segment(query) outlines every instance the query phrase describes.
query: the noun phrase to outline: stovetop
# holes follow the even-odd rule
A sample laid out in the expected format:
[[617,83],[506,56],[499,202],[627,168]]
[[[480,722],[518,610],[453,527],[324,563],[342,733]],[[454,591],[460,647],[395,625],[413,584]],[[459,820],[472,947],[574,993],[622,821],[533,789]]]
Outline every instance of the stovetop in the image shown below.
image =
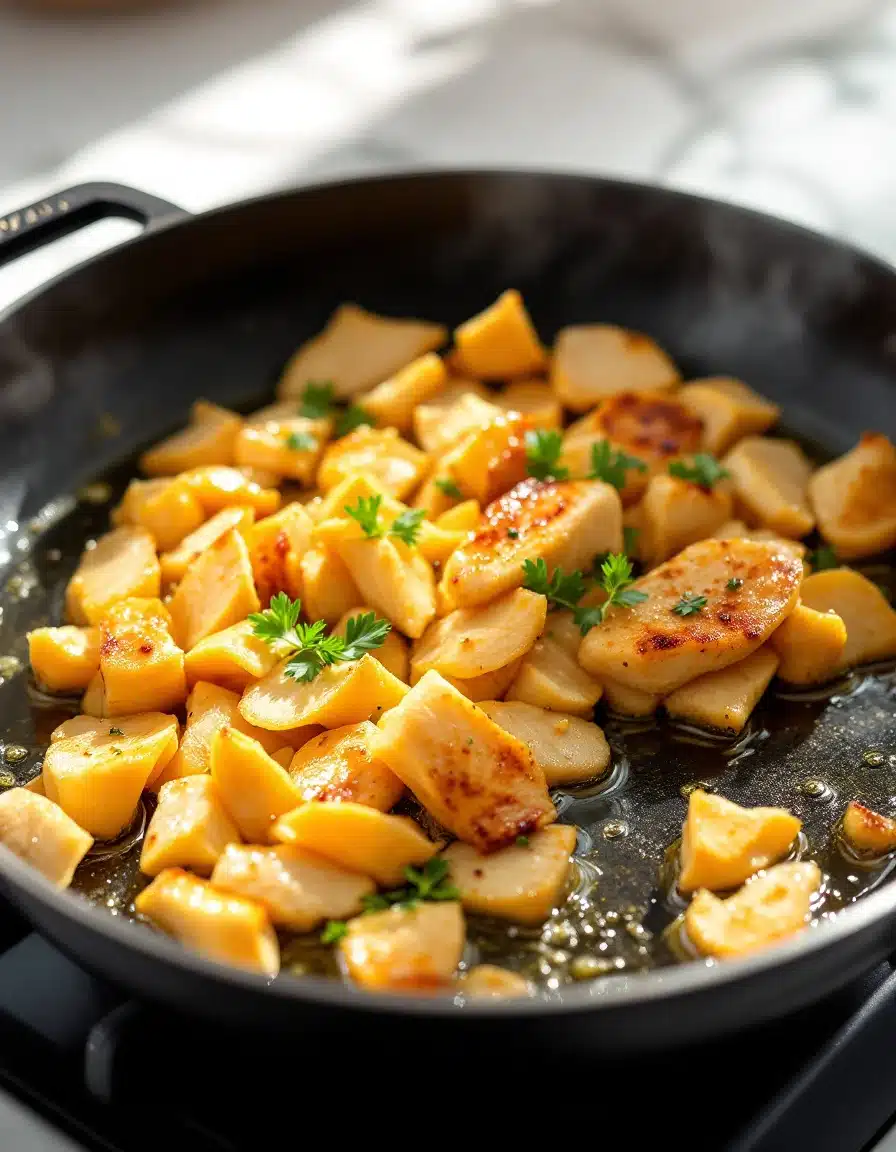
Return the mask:
[[712,1152],[889,1152],[896,1118],[896,966],[885,963],[820,1006],[720,1042],[634,1060],[558,1064],[536,1050],[516,1053],[434,1049],[422,1025],[418,1050],[371,1051],[360,1024],[357,1036],[304,1034],[274,1039],[240,1034],[134,1003],[82,971],[9,912],[0,908],[0,1152],[247,1152],[325,1144],[343,1145],[355,1129],[371,1140],[409,1147],[417,1120],[441,1126],[454,1144],[483,1133],[483,1122],[517,1145],[550,1131],[556,1143],[580,1143],[588,1132],[601,1147],[610,1141],[633,1151],[671,1144]]

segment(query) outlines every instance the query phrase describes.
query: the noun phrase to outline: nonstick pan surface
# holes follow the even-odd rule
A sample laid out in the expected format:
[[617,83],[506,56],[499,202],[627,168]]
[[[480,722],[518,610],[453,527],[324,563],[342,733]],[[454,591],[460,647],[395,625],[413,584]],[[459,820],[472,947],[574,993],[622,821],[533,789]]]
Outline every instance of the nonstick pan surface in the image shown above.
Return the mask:
[[[865,429],[896,432],[896,273],[843,245],[747,211],[667,191],[583,177],[530,173],[464,172],[389,177],[300,190],[190,218],[150,196],[112,186],[80,187],[0,221],[0,262],[102,215],[125,215],[148,224],[143,236],[61,277],[0,318],[0,562],[3,574],[0,662],[0,738],[29,752],[11,771],[21,780],[34,774],[50,721],[16,667],[26,627],[59,613],[60,594],[84,538],[102,529],[109,506],[87,484],[110,472],[114,485],[136,449],[181,424],[197,395],[245,408],[269,395],[284,360],[345,299],[379,311],[459,323],[511,285],[521,290],[545,340],[564,324],[601,320],[647,331],[671,352],[686,375],[738,375],[784,407],[784,426],[821,455],[842,452]],[[419,1027],[525,1034],[553,1047],[617,1052],[690,1040],[791,1011],[824,995],[888,954],[896,941],[896,890],[885,871],[862,875],[821,852],[841,808],[854,796],[885,810],[896,788],[896,683],[887,669],[840,684],[820,699],[766,699],[737,747],[708,746],[677,730],[608,723],[617,765],[608,787],[558,796],[562,817],[583,827],[582,848],[600,871],[597,889],[609,910],[643,903],[646,930],[669,914],[656,864],[679,833],[689,787],[701,780],[741,803],[783,803],[803,818],[808,841],[832,872],[830,908],[849,905],[835,917],[770,952],[725,965],[697,963],[637,972],[638,935],[632,933],[626,969],[585,985],[564,984],[531,1001],[456,1005],[448,998],[372,997],[332,981],[286,977],[273,982],[221,967],[70,893],[56,894],[8,852],[0,852],[0,885],[33,922],[79,961],[147,999],[260,1028],[352,1028],[362,1017],[393,1030]]]

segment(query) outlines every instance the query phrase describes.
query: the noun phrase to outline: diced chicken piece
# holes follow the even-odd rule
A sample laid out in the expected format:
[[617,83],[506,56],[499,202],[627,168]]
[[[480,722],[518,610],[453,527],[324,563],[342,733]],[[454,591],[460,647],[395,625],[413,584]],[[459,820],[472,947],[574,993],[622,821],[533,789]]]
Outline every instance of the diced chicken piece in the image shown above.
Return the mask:
[[362,426],[330,445],[324,453],[317,475],[318,486],[325,491],[359,472],[371,473],[396,499],[404,499],[420,484],[429,468],[429,458],[425,453],[402,439],[394,428],[378,429]]
[[[502,668],[470,678],[460,678],[445,676],[443,678],[471,701],[475,702],[502,698],[515,679],[523,660],[518,658]],[[412,672],[411,683],[416,683],[423,677]]]
[[467,679],[502,668],[526,654],[533,645],[544,627],[547,611],[547,602],[545,597],[523,589],[517,589],[487,605],[457,610],[433,622],[414,646],[411,659],[416,680],[429,668],[434,668],[445,676]]
[[680,853],[681,865],[678,886],[681,892],[688,894],[700,888],[721,891],[737,888],[754,874],[786,856],[801,828],[801,821],[783,808],[771,807],[744,808],[722,797],[696,789],[690,796],[687,816],[683,828]]
[[217,889],[207,882],[177,868],[169,868],[158,875],[135,899],[136,911],[185,945],[217,961],[260,972],[271,977],[278,974],[280,962],[278,942],[266,911],[259,903]]
[[732,495],[725,481],[710,490],[668,474],[652,476],[639,506],[641,530],[638,546],[639,556],[649,565],[655,565],[674,555],[688,545],[712,535],[730,517],[732,508]]
[[97,839],[108,840],[117,836],[131,821],[142,791],[163,769],[177,750],[178,726],[175,718],[157,713],[147,713],[108,721],[79,717],[60,726],[45,756],[42,776],[47,797],[62,808],[75,822]]
[[503,409],[489,399],[489,394],[483,389],[466,391],[466,384],[460,393],[455,386],[450,386],[438,397],[426,404],[419,405],[413,415],[415,438],[427,453],[442,454],[467,433],[483,427],[502,415]]
[[252,568],[246,543],[242,535],[236,530],[231,530],[222,537],[192,565],[179,585],[169,604],[176,638],[187,652],[203,639],[241,621],[261,607],[255,589]]
[[[394,676],[408,684],[410,668],[410,654],[407,640],[393,628],[386,636],[382,645],[369,654],[380,663]],[[344,637],[349,620],[374,610],[368,605],[361,605],[346,612],[333,628],[333,633]]]
[[[213,736],[222,728],[231,727],[258,741],[268,753],[273,753],[286,742],[283,734],[269,732],[253,726],[245,721],[239,711],[240,695],[214,684],[199,680],[193,688],[186,703],[186,725],[177,751],[154,783],[156,790],[169,781],[182,777],[210,772],[210,747]],[[318,730],[308,729],[308,739]]]
[[566,610],[554,610],[547,614],[544,627],[540,638],[552,640],[572,656],[576,657],[582,638],[581,630],[576,623],[572,611]]
[[475,966],[462,975],[458,982],[458,990],[468,997],[495,998],[518,997],[531,996],[531,989],[526,979],[518,973],[491,964],[482,964]]
[[676,395],[703,423],[703,450],[716,456],[720,456],[745,436],[762,434],[775,424],[780,415],[780,408],[763,397],[740,380],[726,377],[701,378],[684,385]]
[[205,637],[185,655],[185,668],[188,684],[194,685],[200,681],[207,681],[241,693],[253,681],[267,675],[279,662],[277,651],[264,640],[255,636],[252,623],[246,620]]
[[851,801],[847,806],[842,823],[842,833],[851,847],[858,852],[877,856],[884,855],[896,849],[896,820],[885,816],[857,801]]
[[527,456],[526,433],[534,427],[529,418],[516,413],[502,413],[491,422],[468,433],[442,457],[439,466],[439,473],[455,483],[465,497],[476,499],[480,504],[490,503],[524,479],[527,474]]
[[314,523],[302,504],[293,503],[251,528],[246,535],[257,595],[262,605],[267,607],[272,596],[284,591],[293,599],[302,597],[301,560],[310,547]]
[[193,532],[183,538],[177,547],[160,555],[161,580],[167,585],[179,583],[193,563],[232,528],[246,536],[254,521],[256,513],[252,507],[235,505],[219,511]]
[[[579,650],[579,663],[600,680],[606,677],[643,692],[665,694],[706,672],[717,671],[743,659],[759,648],[794,608],[799,597],[802,561],[774,544],[737,539],[707,540],[691,546],[634,583],[648,598],[634,606],[612,608],[603,623],[589,631]],[[689,597],[705,597],[706,602],[685,616],[674,610]]]
[[555,342],[551,373],[551,385],[564,406],[578,412],[584,412],[618,393],[671,389],[680,381],[680,375],[673,361],[652,339],[642,333],[604,324],[572,325],[560,331]]
[[562,427],[563,413],[562,406],[550,386],[541,379],[533,378],[514,381],[493,396],[494,402],[500,405],[505,411],[518,412],[528,417],[533,427],[544,429],[553,429]]
[[416,823],[408,817],[387,814],[371,807],[349,801],[334,803],[311,801],[293,809],[276,822],[273,833],[276,840],[298,846],[332,861],[346,870],[370,877],[383,886],[394,886],[404,881],[406,867],[422,865],[436,853],[437,845],[428,840]]
[[528,746],[549,787],[597,779],[605,774],[610,765],[611,753],[602,729],[595,724],[573,715],[559,713],[518,701],[487,701],[479,705],[492,720]]
[[833,612],[842,619],[847,635],[840,670],[862,664],[890,658],[896,654],[896,613],[876,584],[849,567],[816,572],[805,579],[800,590],[800,598],[804,605],[823,613]]
[[308,487],[312,484],[324,449],[332,434],[333,422],[329,417],[311,419],[295,414],[295,409],[286,417],[247,421],[237,436],[234,449],[236,463],[240,466],[262,469],[284,480],[293,480]]
[[379,720],[379,736],[372,749],[414,793],[419,801],[450,831],[483,852],[493,851],[557,818],[541,773],[527,747],[504,730],[431,669],[405,697]]
[[702,675],[678,688],[665,698],[664,705],[668,716],[696,726],[734,735],[742,731],[750,715],[774,676],[779,663],[778,655],[767,644],[740,661],[723,669]]
[[639,689],[618,682],[606,677],[602,677],[603,696],[604,702],[609,711],[619,716],[631,718],[641,718],[653,715],[662,703],[663,695],[644,692]]
[[101,715],[118,716],[144,712],[170,712],[181,706],[187,695],[183,652],[171,637],[171,616],[158,599],[126,599],[111,606],[100,624],[101,640],[99,674],[102,681]]
[[264,751],[260,743],[233,728],[225,727],[213,734],[210,747],[210,773],[222,803],[244,840],[250,843],[263,844],[270,841],[272,829],[277,820],[301,802],[301,796],[289,773]]
[[352,304],[342,304],[335,310],[323,331],[302,345],[289,361],[278,386],[278,394],[284,398],[299,397],[310,381],[331,381],[337,397],[350,397],[384,381],[427,352],[433,351],[445,342],[448,332],[440,325],[411,319],[380,316]]
[[443,580],[456,606],[469,607],[484,604],[523,584],[523,560],[543,558],[550,569],[560,566],[566,570],[589,567],[596,554],[622,550],[622,512],[618,494],[612,486],[596,481],[553,482],[530,479],[521,483],[486,508],[481,523],[467,543],[458,548],[445,562]]
[[815,522],[809,503],[808,485],[812,467],[799,445],[793,441],[751,436],[743,439],[725,456],[723,464],[730,474],[736,497],[756,523],[787,537],[798,539],[811,532]]
[[864,434],[857,446],[844,455],[819,469],[809,481],[809,496],[821,533],[843,559],[860,558],[884,551],[896,545],[896,448],[885,435]]
[[184,474],[182,478],[189,486],[209,516],[234,505],[253,507],[258,519],[271,514],[280,507],[281,497],[276,488],[264,488],[235,467],[214,466],[195,468]]
[[72,623],[82,625],[99,623],[109,606],[118,600],[130,597],[158,597],[160,590],[160,571],[153,538],[145,529],[134,527],[120,527],[100,537],[92,549],[85,550],[66,590],[66,614]]
[[628,505],[639,499],[651,475],[666,471],[671,460],[698,451],[702,436],[702,423],[675,397],[662,393],[640,392],[624,392],[610,398],[597,409],[570,426],[564,438],[563,462],[575,475],[591,473],[592,448],[596,444],[604,442],[632,457],[645,467],[632,467],[625,473],[625,484],[621,494],[623,504]]
[[328,666],[312,682],[299,682],[285,675],[284,670],[288,661],[284,661],[268,675],[246,690],[240,705],[240,712],[249,723],[273,731],[283,731],[315,724],[332,729],[378,717],[396,705],[408,691],[407,686],[392,675],[368,653],[361,660]]
[[271,848],[231,843],[217,861],[211,881],[216,888],[250,899],[265,908],[273,924],[295,932],[309,932],[326,919],[343,919],[361,913],[363,897],[373,892],[375,886],[369,878],[337,867],[325,859],[294,845],[279,845]]
[[349,922],[348,931],[339,946],[349,974],[356,983],[371,990],[414,991],[437,991],[450,986],[465,946],[465,925],[460,905],[455,901],[436,903],[421,903],[412,908],[395,906],[385,911],[356,918]]
[[176,547],[184,537],[198,529],[206,518],[203,507],[183,478],[144,481],[138,480],[131,481],[121,502],[111,515],[112,523],[117,526],[132,525],[142,527],[152,535],[159,551],[167,551]]
[[529,835],[527,844],[513,844],[489,856],[483,856],[466,844],[454,842],[441,856],[450,866],[450,880],[460,890],[462,903],[467,910],[532,926],[540,925],[549,917],[553,908],[563,903],[570,867],[570,857],[576,842],[576,828],[566,825],[553,825]]
[[364,600],[390,621],[399,631],[413,638],[419,637],[435,615],[435,581],[432,567],[416,546],[410,546],[400,539],[388,536],[365,538],[359,524],[347,517],[325,521],[316,527],[316,535],[330,548],[336,551],[349,571],[361,594],[353,603]]
[[780,863],[755,877],[729,898],[721,900],[705,889],[696,892],[685,914],[684,921],[688,937],[702,955],[722,958],[746,954],[769,946],[804,929],[809,922],[812,897],[821,884],[821,874],[816,864],[810,861]]
[[303,607],[310,620],[324,619],[328,624],[333,624],[356,604],[361,602],[362,596],[348,568],[335,549],[317,543],[300,558],[300,566]]
[[194,775],[172,780],[159,790],[157,807],[152,817],[143,842],[140,860],[140,871],[154,877],[168,867],[183,867],[204,876],[210,875],[218,859],[228,844],[240,841],[239,831],[225,809],[214,781],[207,775]]
[[446,386],[448,375],[443,360],[433,352],[429,352],[411,363],[358,398],[358,402],[364,410],[372,416],[380,427],[395,427],[405,435],[412,429],[414,411],[417,405],[425,402],[440,392]]
[[197,400],[192,407],[190,421],[187,427],[155,445],[141,456],[139,461],[141,469],[150,476],[172,476],[189,469],[203,466],[232,464],[234,443],[242,423],[241,417],[235,413],[204,400]]
[[509,701],[521,701],[538,707],[585,718],[591,718],[595,704],[602,694],[602,685],[582,668],[575,658],[559,644],[547,638],[538,640],[524,659],[514,680],[505,694]]
[[376,726],[367,721],[326,732],[310,740],[292,756],[289,766],[290,773],[303,801],[349,801],[387,812],[398,802],[404,791],[404,785],[387,765],[373,755],[371,747],[377,733]]
[[474,500],[468,500],[455,505],[438,516],[436,522],[436,526],[445,531],[458,531],[466,533],[471,532],[478,526],[481,512],[479,503]]
[[83,692],[99,667],[102,636],[99,627],[62,626],[39,628],[28,633],[29,657],[31,666],[38,683],[49,692],[62,694]]
[[86,832],[57,805],[35,790],[27,788],[11,788],[0,795],[0,843],[38,871],[57,888],[67,888],[71,883],[75,870],[93,844],[93,837]]
[[505,292],[488,308],[454,330],[455,353],[459,370],[475,378],[500,380],[537,372],[546,367],[547,358],[519,292],[511,289]]
[[780,660],[777,675],[782,681],[800,685],[822,683],[833,678],[843,666],[847,639],[847,630],[842,618],[832,611],[821,612],[800,602],[795,609],[771,636],[768,643]]

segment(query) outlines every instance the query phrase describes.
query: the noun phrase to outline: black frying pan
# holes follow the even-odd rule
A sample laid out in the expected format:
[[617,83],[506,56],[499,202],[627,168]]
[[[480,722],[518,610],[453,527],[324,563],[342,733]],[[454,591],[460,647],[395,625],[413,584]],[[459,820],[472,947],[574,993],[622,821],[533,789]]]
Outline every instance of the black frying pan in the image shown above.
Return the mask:
[[[184,420],[191,400],[201,394],[236,405],[263,398],[293,347],[320,328],[334,305],[350,298],[378,311],[460,322],[511,285],[521,289],[545,339],[564,324],[602,319],[645,330],[667,347],[687,375],[740,375],[784,406],[789,428],[831,452],[842,451],[866,428],[896,432],[896,273],[841,244],[751,212],[663,190],[582,177],[521,173],[476,172],[406,176],[337,184],[259,199],[192,218],[160,200],[126,188],[97,184],[71,190],[0,220],[0,264],[103,216],[127,216],[147,226],[143,235],[53,281],[0,318],[0,526],[15,520],[21,533],[38,511]],[[143,997],[224,1020],[266,1028],[351,1027],[365,1014],[367,1027],[425,1029],[434,1044],[443,1028],[487,1032],[490,1045],[524,1037],[526,1044],[618,1052],[694,1039],[786,1013],[832,992],[896,946],[896,886],[885,882],[833,920],[755,958],[712,966],[696,963],[565,987],[544,999],[455,1005],[449,999],[370,996],[332,981],[283,978],[274,983],[207,961],[157,934],[50,888],[4,849],[0,853],[1,888],[37,927],[84,965]],[[744,803],[783,802],[802,815],[809,836],[826,834],[842,804],[856,794],[883,806],[894,789],[894,769],[886,755],[862,759],[868,748],[896,749],[893,694],[885,677],[832,704],[796,704],[749,756],[714,764],[725,794]],[[707,770],[706,753],[688,744],[654,740],[631,745],[628,781],[606,794],[570,802],[563,815],[589,829],[601,847],[606,885],[652,868],[680,828],[685,806],[680,787]],[[0,684],[0,734],[31,749],[31,772],[45,733],[35,729],[23,675]],[[629,819],[631,836],[603,842],[597,833],[610,816]],[[821,776],[829,787],[823,800],[800,792],[800,781]],[[38,566],[49,562],[40,537],[32,547]],[[13,645],[8,610],[1,644]]]

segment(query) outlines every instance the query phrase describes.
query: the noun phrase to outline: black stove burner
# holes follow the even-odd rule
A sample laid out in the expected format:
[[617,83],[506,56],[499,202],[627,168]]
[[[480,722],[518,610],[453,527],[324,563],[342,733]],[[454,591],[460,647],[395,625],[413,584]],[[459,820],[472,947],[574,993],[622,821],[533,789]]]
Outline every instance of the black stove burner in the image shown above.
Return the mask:
[[896,972],[888,963],[815,1009],[718,1043],[637,1060],[559,1066],[539,1050],[518,1053],[433,1050],[421,1025],[411,1041],[397,1037],[394,1051],[369,1050],[361,1022],[356,1032],[273,1038],[237,1034],[129,1002],[86,974],[7,913],[0,932],[0,1090],[0,1152],[246,1152],[343,1143],[357,1127],[370,1141],[409,1145],[412,1124],[425,1143],[437,1124],[461,1147],[486,1123],[518,1146],[547,1130],[577,1143],[579,1126],[602,1145],[619,1136],[628,1150],[683,1146],[696,1152],[863,1152],[892,1121],[896,1111]]

